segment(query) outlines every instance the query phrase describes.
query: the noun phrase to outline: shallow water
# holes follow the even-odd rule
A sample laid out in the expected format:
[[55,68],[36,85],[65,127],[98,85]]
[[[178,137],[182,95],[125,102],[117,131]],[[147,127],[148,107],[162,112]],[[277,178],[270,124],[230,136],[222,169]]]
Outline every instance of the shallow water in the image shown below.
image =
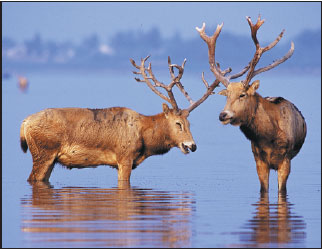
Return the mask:
[[193,208],[193,201],[192,194],[188,192],[175,192],[159,191],[134,187],[102,188],[74,187],[65,187],[57,189],[41,185],[33,185],[32,190],[32,195],[22,199],[21,204],[25,215],[22,221],[22,231],[33,235],[26,237],[25,244],[60,247],[73,246],[81,246],[98,247],[111,246],[115,247],[136,246],[141,247],[147,245],[154,247],[186,247],[190,245],[191,230],[189,222]]
[[[2,82],[2,227],[3,247],[321,247],[321,76],[284,75],[279,77],[268,73],[262,78],[259,93],[265,96],[282,96],[291,101],[300,109],[306,120],[308,128],[307,138],[300,153],[292,160],[292,168],[287,187],[287,197],[277,196],[277,173],[271,170],[269,195],[263,196],[259,195],[259,183],[250,144],[237,127],[220,125],[218,116],[225,103],[225,97],[214,95],[190,114],[191,130],[198,147],[196,152],[184,155],[176,147],[165,155],[151,157],[147,159],[133,171],[130,185],[118,186],[116,170],[104,165],[93,169],[77,169],[69,170],[57,164],[50,178],[50,184],[30,184],[26,182],[32,167],[31,153],[24,154],[20,149],[19,132],[21,122],[26,116],[49,107],[83,107],[98,108],[116,106],[126,106],[148,116],[161,111],[161,100],[143,85],[135,82],[130,74],[87,72],[64,73],[60,72],[30,72],[27,76],[31,84],[26,93],[19,91],[15,77]],[[194,99],[200,97],[204,90],[199,76],[187,74],[183,80],[185,87]],[[180,106],[188,106],[183,98],[178,97]],[[161,80],[168,82],[166,74]]]

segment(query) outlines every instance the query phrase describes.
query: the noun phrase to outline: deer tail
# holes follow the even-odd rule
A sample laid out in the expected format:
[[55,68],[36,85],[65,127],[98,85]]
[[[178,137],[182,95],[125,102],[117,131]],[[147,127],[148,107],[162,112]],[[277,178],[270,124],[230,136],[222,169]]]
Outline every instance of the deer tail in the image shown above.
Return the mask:
[[25,121],[23,121],[21,125],[20,132],[20,144],[22,149],[24,153],[26,153],[28,149],[28,145],[25,137],[25,128],[24,130]]

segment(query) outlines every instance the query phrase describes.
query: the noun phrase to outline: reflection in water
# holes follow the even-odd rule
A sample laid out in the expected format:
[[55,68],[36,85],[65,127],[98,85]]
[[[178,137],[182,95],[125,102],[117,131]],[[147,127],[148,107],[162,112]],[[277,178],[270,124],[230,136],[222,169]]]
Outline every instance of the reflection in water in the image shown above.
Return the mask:
[[302,217],[296,215],[291,212],[292,208],[292,204],[288,202],[286,195],[278,195],[278,203],[270,203],[269,201],[268,194],[262,194],[258,202],[254,205],[256,208],[255,214],[253,218],[249,220],[243,228],[251,231],[239,233],[241,242],[244,243],[240,246],[259,247],[282,247],[287,245],[287,247],[298,246],[305,241],[306,233],[304,232],[306,225]]
[[137,188],[127,185],[109,189],[76,187],[64,187],[60,189],[55,189],[43,183],[32,184],[32,196],[22,199],[22,228],[25,245],[30,247],[138,247],[142,246],[161,247],[190,247],[191,229],[190,222],[194,204],[193,196],[188,192],[171,192]]

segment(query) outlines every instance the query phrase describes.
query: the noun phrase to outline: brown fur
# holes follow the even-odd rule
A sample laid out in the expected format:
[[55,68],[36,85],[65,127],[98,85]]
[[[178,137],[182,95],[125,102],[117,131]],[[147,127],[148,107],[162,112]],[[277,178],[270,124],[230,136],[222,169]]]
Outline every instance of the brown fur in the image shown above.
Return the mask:
[[47,109],[31,115],[24,120],[21,126],[20,134],[22,151],[26,152],[28,147],[32,155],[33,161],[33,168],[28,181],[48,181],[55,163],[58,162],[70,168],[81,168],[102,165],[109,165],[118,169],[118,179],[129,181],[132,170],[149,156],[166,153],[173,147],[179,147],[185,154],[189,152],[188,148],[194,151],[196,147],[190,132],[190,126],[187,118],[189,113],[185,111],[176,112],[163,103],[163,112],[153,116],[145,116],[127,108],[117,107],[102,109],[66,108]]
[[261,192],[268,192],[269,170],[273,169],[278,171],[279,192],[286,192],[286,184],[290,171],[290,162],[299,152],[304,142],[306,135],[306,124],[304,118],[298,109],[290,102],[281,97],[271,98],[270,97],[264,98],[254,91],[260,86],[258,81],[246,89],[242,83],[231,83],[226,90],[222,94],[227,96],[227,102],[223,112],[220,115],[220,120],[225,124],[230,123],[234,125],[238,125],[247,138],[251,141],[252,149],[256,162],[258,175],[261,185]]

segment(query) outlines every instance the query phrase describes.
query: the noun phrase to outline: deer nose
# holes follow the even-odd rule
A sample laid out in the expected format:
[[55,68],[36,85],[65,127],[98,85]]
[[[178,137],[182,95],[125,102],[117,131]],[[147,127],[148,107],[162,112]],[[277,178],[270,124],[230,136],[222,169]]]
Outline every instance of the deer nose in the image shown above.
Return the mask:
[[192,152],[196,151],[197,147],[196,144],[192,144],[191,149]]
[[225,117],[226,119],[227,113],[225,112],[221,112],[219,116],[219,120],[221,121],[225,121]]

